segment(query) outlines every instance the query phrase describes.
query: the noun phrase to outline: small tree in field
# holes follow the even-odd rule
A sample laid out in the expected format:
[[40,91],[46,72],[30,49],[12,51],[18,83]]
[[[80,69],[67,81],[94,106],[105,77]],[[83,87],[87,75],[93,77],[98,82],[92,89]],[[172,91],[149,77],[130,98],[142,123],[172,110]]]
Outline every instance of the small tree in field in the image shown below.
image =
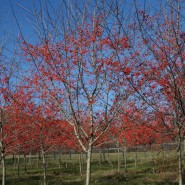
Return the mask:
[[[178,0],[175,1],[171,0],[169,1],[155,1],[159,6],[152,7],[152,5],[146,2],[147,3],[140,4],[136,1],[134,1],[135,11],[133,20],[129,25],[131,32],[127,35],[132,35],[129,40],[129,44],[131,45],[129,64],[132,66],[131,71],[127,71],[127,80],[131,87],[136,90],[134,98],[137,103],[137,107],[141,109],[145,109],[145,114],[154,116],[153,120],[158,120],[163,126],[164,130],[172,131],[172,134],[176,133],[176,137],[178,140],[178,145],[179,167],[178,171],[179,179],[179,185],[182,185],[182,142],[184,138],[185,102],[185,63],[184,61],[185,53],[184,20],[184,14],[183,10],[184,6],[184,1]],[[114,10],[113,16],[120,24],[120,30],[125,33],[124,19],[122,6],[117,6]],[[122,55],[124,50],[117,47],[115,47],[115,52],[118,56]],[[122,60],[119,60],[119,65],[120,71],[125,72],[122,68]],[[126,73],[119,73],[121,79]],[[171,128],[175,127],[175,132]],[[160,131],[161,127],[157,130]]]
[[[145,59],[149,61],[145,63],[150,69],[146,74],[150,79],[150,87],[152,94],[152,101],[155,108],[156,115],[163,117],[162,121],[164,125],[168,126],[168,123],[173,124],[176,130],[176,137],[178,140],[178,149],[179,163],[178,161],[179,168],[178,172],[179,176],[179,185],[182,185],[182,142],[184,138],[184,131],[185,109],[185,67],[184,58],[185,54],[184,35],[184,26],[182,22],[184,21],[182,9],[184,5],[182,1],[176,0],[178,1],[172,1],[166,2],[166,6],[161,6],[160,10],[164,13],[155,15],[151,15],[144,10],[140,10],[136,5],[137,17],[137,25],[147,52]],[[147,96],[150,97],[149,93]]]
[[12,104],[9,100],[8,91],[8,87],[12,78],[14,71],[12,68],[12,64],[11,57],[14,53],[10,55],[10,53],[6,51],[5,46],[7,43],[5,37],[2,36],[0,39],[0,150],[1,154],[2,174],[2,185],[5,185],[6,177],[6,169],[5,156],[13,149],[12,142],[13,144],[18,136],[18,135],[12,133],[16,132],[18,127],[15,126],[17,126],[15,121],[11,122],[13,117],[9,116],[13,111],[10,106]]
[[[81,147],[87,154],[86,185],[90,185],[91,159],[92,150],[96,143],[109,128],[120,111],[122,101],[128,98],[129,92],[125,93],[127,89],[126,85],[122,83],[122,86],[125,85],[122,92],[119,90],[120,80],[116,78],[115,72],[117,69],[118,62],[113,49],[115,45],[119,45],[125,50],[129,50],[128,38],[123,33],[119,33],[116,26],[113,25],[114,39],[110,39],[110,35],[103,28],[104,21],[106,20],[106,15],[102,14],[95,9],[93,13],[87,12],[85,7],[85,11],[81,16],[82,22],[78,22],[72,23],[73,20],[67,20],[68,24],[64,25],[61,28],[62,32],[57,31],[57,35],[52,36],[51,32],[45,34],[41,40],[36,44],[31,44],[24,40],[22,44],[22,49],[27,60],[33,68],[32,76],[28,80],[35,90],[41,93],[44,100],[49,102],[57,107],[63,117],[69,124],[73,126],[74,133]],[[123,82],[124,78],[120,81]]]

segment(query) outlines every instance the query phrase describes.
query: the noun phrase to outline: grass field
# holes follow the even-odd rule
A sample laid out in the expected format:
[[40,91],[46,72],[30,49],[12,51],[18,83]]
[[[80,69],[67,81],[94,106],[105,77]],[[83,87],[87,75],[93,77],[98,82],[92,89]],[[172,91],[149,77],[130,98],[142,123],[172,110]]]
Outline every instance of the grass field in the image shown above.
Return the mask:
[[[94,185],[162,185],[174,185],[178,184],[177,181],[178,174],[177,173],[177,159],[175,151],[169,151],[171,152],[164,151],[166,152],[137,152],[137,164],[136,161],[136,152],[131,152],[127,153],[127,168],[125,173],[125,166],[122,153],[121,152],[119,156],[120,160],[120,171],[118,174],[118,163],[117,161],[118,157],[117,153],[105,154],[104,158],[100,157],[100,153],[94,153],[92,163],[92,175],[91,184]],[[80,185],[84,184],[85,180],[85,159],[86,157],[83,153],[82,158],[83,168],[82,170],[84,174],[80,175],[79,168],[79,154],[72,154],[71,156],[67,154],[61,154],[59,160],[59,156],[49,155],[47,157],[47,181],[48,185]],[[7,171],[6,178],[6,185],[43,185],[43,176],[42,159],[38,160],[38,157],[32,156],[31,158],[27,157],[27,174],[25,174],[24,165],[24,159],[21,155],[20,160],[20,175],[18,179],[17,172],[17,162],[9,155],[6,160]]]

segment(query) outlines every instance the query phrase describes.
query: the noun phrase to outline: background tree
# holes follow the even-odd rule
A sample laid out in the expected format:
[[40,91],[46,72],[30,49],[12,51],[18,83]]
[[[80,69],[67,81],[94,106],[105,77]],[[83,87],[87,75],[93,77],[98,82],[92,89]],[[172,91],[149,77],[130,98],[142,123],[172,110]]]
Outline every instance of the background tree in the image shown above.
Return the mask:
[[[163,125],[168,125],[169,119],[173,123],[177,130],[177,137],[179,141],[178,153],[179,157],[179,184],[182,184],[182,140],[184,139],[185,101],[184,92],[185,86],[184,69],[184,40],[183,36],[184,32],[183,19],[183,14],[182,9],[184,5],[182,1],[170,1],[160,7],[161,13],[158,15],[152,15],[147,12],[147,10],[140,10],[136,5],[137,19],[138,27],[142,38],[145,43],[147,50],[148,54],[147,58],[150,57],[154,61],[151,61],[147,64],[152,66],[148,74],[152,84],[151,88],[155,89],[157,96],[153,96],[153,101],[157,102],[160,97],[160,104],[156,103],[157,107],[156,111],[160,112],[165,115],[163,121]],[[155,23],[151,22],[155,19]]]

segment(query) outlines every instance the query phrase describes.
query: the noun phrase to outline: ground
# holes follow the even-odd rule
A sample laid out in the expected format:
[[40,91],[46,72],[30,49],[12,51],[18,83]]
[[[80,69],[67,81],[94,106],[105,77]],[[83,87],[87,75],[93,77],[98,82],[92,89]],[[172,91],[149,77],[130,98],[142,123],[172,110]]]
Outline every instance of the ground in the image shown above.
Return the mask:
[[[118,174],[118,162],[117,164],[118,154],[116,153],[106,153],[100,157],[100,153],[94,153],[92,163],[92,173],[91,184],[94,185],[162,185],[174,185],[178,184],[178,169],[177,164],[178,164],[176,151],[150,151],[146,152],[137,152],[137,161],[135,152],[127,152],[127,168],[125,171],[124,157],[121,152],[119,156],[120,160],[120,171]],[[83,174],[80,176],[79,167],[79,154],[63,154],[59,155],[55,153],[56,154],[47,154],[47,185],[83,185],[85,181],[85,154],[82,155],[83,170]],[[6,185],[43,185],[43,178],[42,159],[35,156],[31,156],[27,155],[27,173],[25,173],[24,166],[24,159],[22,155],[20,158],[20,178],[17,177],[17,166],[18,168],[17,160],[17,155],[14,160],[11,156],[7,156],[6,162],[7,166],[7,176]]]

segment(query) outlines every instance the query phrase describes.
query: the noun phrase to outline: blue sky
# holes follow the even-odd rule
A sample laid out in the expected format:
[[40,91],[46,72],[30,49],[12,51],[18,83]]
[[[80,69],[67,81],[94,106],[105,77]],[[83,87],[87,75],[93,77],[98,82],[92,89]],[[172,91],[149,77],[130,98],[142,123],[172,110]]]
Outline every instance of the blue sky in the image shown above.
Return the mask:
[[[1,21],[1,25],[0,38],[3,30],[4,31],[8,32],[8,34],[12,35],[18,35],[18,31],[19,33],[17,26],[13,13],[11,5],[10,0],[0,0],[1,1],[0,12]],[[31,26],[26,19],[26,18],[28,14],[24,9],[19,6],[20,5],[26,8],[30,9],[32,6],[32,1],[30,0],[12,0],[12,5],[16,16],[22,30],[24,34],[28,35],[31,34]]]
[[[2,32],[5,30],[9,30],[7,31],[16,34],[18,34],[17,24],[16,24],[14,16],[12,12],[11,3],[9,2],[12,2],[12,5],[16,16],[20,25],[21,29],[24,34],[25,35],[29,37],[32,33],[32,26],[28,21],[27,19],[29,14],[27,11],[20,7],[20,6],[25,7],[25,9],[33,10],[33,1],[31,0],[0,0],[0,18],[1,22],[0,37],[1,39]],[[148,6],[153,5],[151,6],[157,7],[157,1],[151,0],[146,0]],[[51,2],[53,6],[55,6],[56,7],[59,1],[60,3],[63,1],[57,0],[46,0],[47,3]],[[139,4],[143,5],[144,0],[137,0],[136,2]],[[35,5],[38,7],[39,5],[39,0],[34,0]],[[127,3],[131,5],[133,1],[132,0],[128,0]],[[45,0],[40,0],[40,2],[44,4],[45,2]],[[79,2],[83,2],[81,1],[79,0]],[[73,2],[73,1],[74,0],[70,1]]]

